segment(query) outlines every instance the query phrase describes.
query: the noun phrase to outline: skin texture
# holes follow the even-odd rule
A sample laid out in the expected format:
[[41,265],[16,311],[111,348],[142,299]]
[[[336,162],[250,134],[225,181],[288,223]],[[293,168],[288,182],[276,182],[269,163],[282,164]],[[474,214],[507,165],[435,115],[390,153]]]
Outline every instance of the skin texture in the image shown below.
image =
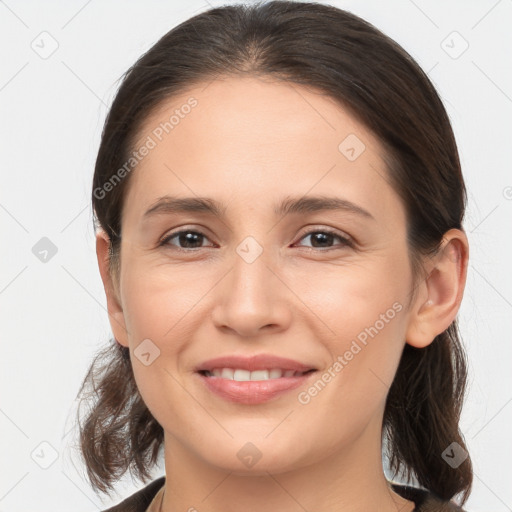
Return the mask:
[[[97,252],[113,333],[119,342],[130,349],[135,378],[144,401],[165,432],[165,466],[167,478],[163,502],[163,511],[195,509],[212,512],[280,510],[285,511],[411,511],[414,505],[391,491],[384,475],[381,458],[381,429],[385,400],[405,343],[423,348],[450,325],[459,309],[466,278],[468,246],[464,232],[454,229],[446,233],[439,255],[424,262],[429,277],[414,283],[406,240],[406,218],[403,203],[389,184],[379,141],[344,109],[327,96],[298,85],[251,77],[227,77],[194,87],[160,105],[141,127],[139,141],[145,141],[156,127],[193,96],[199,103],[148,153],[133,172],[122,216],[121,272],[118,280],[108,272],[108,238],[102,230],[97,233]],[[312,365],[319,371],[302,387],[260,405],[230,403],[208,391],[194,371],[195,365],[219,355],[271,353]],[[371,213],[373,219],[340,210],[275,216],[271,208],[284,197],[327,195],[347,199]],[[378,321],[395,303],[403,308],[364,346],[308,404],[299,403],[298,394],[307,389],[350,348],[357,336]],[[211,197],[227,207],[224,220],[205,213],[162,214],[145,221],[142,214],[165,193],[183,197]],[[351,162],[337,147],[351,133],[366,145],[360,156]],[[147,338],[160,349],[160,355],[147,367],[132,352]],[[264,251],[250,264],[237,253],[237,247],[250,235]],[[205,234],[187,247],[177,236],[159,248],[159,239],[184,228]],[[256,464],[248,468],[236,455],[250,441],[262,455]],[[315,246],[316,233],[330,229],[354,242],[351,247],[335,237]]]

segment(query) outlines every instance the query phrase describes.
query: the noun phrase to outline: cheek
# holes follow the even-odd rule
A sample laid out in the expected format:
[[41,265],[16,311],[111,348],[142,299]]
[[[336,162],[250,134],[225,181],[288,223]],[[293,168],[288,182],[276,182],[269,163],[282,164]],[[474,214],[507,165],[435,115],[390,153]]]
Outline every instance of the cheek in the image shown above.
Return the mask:
[[[154,415],[163,400],[170,400],[179,395],[179,385],[176,394],[172,393],[163,398],[160,392],[163,383],[170,388],[175,384],[172,377],[179,368],[180,355],[186,348],[189,336],[191,312],[204,292],[201,287],[191,285],[189,280],[177,279],[160,269],[149,267],[145,268],[141,265],[130,265],[126,262],[122,288],[123,310],[127,329],[134,374],[137,385],[144,400]],[[179,271],[172,274],[182,275]]]
[[163,344],[165,340],[173,340],[172,346],[177,347],[175,341],[184,338],[179,334],[186,326],[189,314],[197,305],[207,289],[200,284],[201,280],[191,280],[190,272],[184,272],[178,267],[171,269],[167,266],[135,265],[126,265],[126,272],[123,283],[123,308],[131,342],[135,345],[147,337]]
[[336,389],[336,401],[342,403],[351,402],[358,407],[365,403],[371,407],[384,398],[394,377],[404,345],[407,324],[406,301],[408,297],[411,275],[404,269],[408,269],[408,260],[397,254],[396,258],[377,259],[364,265],[355,265],[325,271],[320,274],[299,292],[304,294],[304,301],[315,312],[319,312],[311,331],[325,333],[319,339],[327,349],[332,363],[328,373],[334,376],[332,390]]
[[[330,364],[319,372],[317,378],[309,388],[304,389],[299,397],[299,403],[305,404],[302,419],[314,431],[315,425],[323,423],[337,425],[332,429],[327,429],[324,434],[326,444],[339,442],[339,432],[344,432],[348,436],[357,436],[363,427],[383,409],[388,392],[397,370],[404,344],[403,340],[405,329],[405,309],[399,301],[391,302],[386,298],[391,295],[359,297],[355,301],[343,298],[338,302],[343,306],[330,310],[322,309],[322,318],[329,318],[330,326],[337,334],[319,340],[329,354]],[[346,436],[342,442],[348,441]]]
[[[294,291],[314,315],[308,315],[324,326],[320,332],[334,339],[345,340],[354,338],[366,329],[376,325],[378,331],[384,330],[388,332],[402,328],[405,315],[405,304],[409,292],[411,276],[407,271],[409,262],[398,253],[396,257],[382,256],[336,265],[331,264],[311,266],[300,270],[294,269],[286,278],[293,286]],[[392,322],[393,328],[388,327]]]
[[123,284],[123,306],[128,330],[132,365],[134,376],[139,393],[150,412],[161,425],[169,423],[169,411],[179,411],[190,399],[180,382],[183,378],[179,375],[181,356],[188,346],[190,337],[190,315],[202,294],[199,286],[192,286],[188,280],[176,279],[157,268],[127,267],[127,272]]

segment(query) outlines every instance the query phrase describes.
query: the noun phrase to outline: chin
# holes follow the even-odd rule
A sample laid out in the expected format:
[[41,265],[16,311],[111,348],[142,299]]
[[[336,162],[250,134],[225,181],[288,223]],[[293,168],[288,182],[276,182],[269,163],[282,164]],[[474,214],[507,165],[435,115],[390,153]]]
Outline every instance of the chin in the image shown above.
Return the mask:
[[290,437],[290,443],[284,444],[278,440],[263,439],[261,440],[257,437],[244,436],[243,438],[234,438],[227,443],[211,442],[217,445],[215,450],[210,449],[202,455],[209,464],[223,470],[239,476],[268,476],[268,473],[275,474],[284,473],[310,464],[312,460],[310,453],[297,453],[297,445],[300,441],[293,442]]

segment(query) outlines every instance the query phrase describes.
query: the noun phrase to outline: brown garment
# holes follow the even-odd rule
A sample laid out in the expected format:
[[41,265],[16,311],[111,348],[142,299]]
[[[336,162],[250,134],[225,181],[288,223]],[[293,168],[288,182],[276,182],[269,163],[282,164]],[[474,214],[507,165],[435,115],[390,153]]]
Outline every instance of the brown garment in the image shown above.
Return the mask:
[[[162,493],[157,493],[162,489],[165,482],[165,476],[161,476],[117,505],[102,512],[158,512]],[[393,490],[406,499],[415,503],[415,508],[413,512],[466,512],[462,508],[451,502],[444,501],[438,498],[433,494],[425,490],[395,483],[391,483]]]

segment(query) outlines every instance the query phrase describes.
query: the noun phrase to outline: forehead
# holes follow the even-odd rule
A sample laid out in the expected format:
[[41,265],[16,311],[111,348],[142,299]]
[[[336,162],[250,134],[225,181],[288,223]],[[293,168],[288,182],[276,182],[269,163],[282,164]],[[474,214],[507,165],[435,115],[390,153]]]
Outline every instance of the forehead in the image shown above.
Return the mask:
[[[338,138],[344,134],[355,133],[368,144],[378,149],[379,143],[372,133],[357,121],[346,108],[321,91],[293,83],[268,78],[250,77],[224,77],[200,84],[160,103],[146,118],[138,135],[138,144],[142,143],[145,137],[151,134],[157,143],[164,142],[171,144],[189,136],[201,137],[198,141],[205,140],[209,130],[210,140],[226,137],[223,141],[223,148],[230,147],[233,154],[243,138],[259,146],[296,142],[298,146],[308,139],[311,145],[317,145],[323,141],[325,146],[330,145],[337,149]],[[248,147],[244,146],[242,150],[247,151]]]
[[136,166],[125,201],[125,207],[140,217],[146,207],[164,194],[214,196],[220,201],[238,199],[242,202],[263,205],[267,198],[273,205],[283,195],[303,195],[310,191],[317,193],[336,193],[372,206],[374,211],[400,208],[397,196],[388,184],[381,145],[377,138],[351,115],[348,110],[324,93],[292,83],[249,77],[227,77],[203,83],[164,101],[148,116],[139,131],[134,150],[145,144],[152,147]]

